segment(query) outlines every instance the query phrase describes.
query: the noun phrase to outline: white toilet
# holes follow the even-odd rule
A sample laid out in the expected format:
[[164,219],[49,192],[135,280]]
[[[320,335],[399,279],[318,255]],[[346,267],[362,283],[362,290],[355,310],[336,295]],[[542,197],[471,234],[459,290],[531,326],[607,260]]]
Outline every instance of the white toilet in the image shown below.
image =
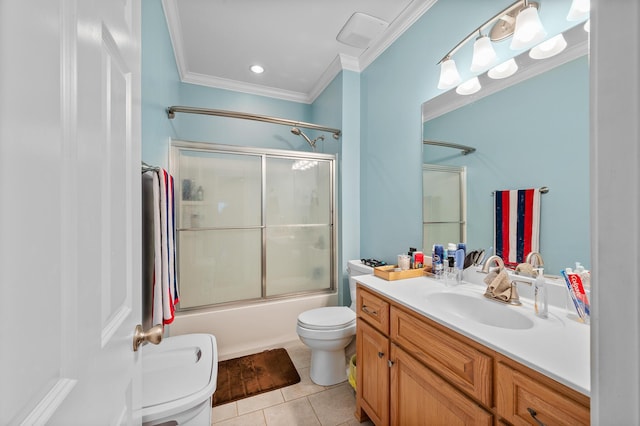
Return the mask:
[[142,349],[143,385],[142,396],[142,426],[167,425],[211,426],[211,398],[216,388],[218,365],[217,343],[214,336],[207,334],[189,334],[166,338],[158,345],[145,345]]
[[311,355],[310,376],[314,383],[325,386],[337,384],[346,380],[345,368],[346,364],[345,349],[353,339],[356,329],[355,296],[355,281],[350,277],[370,273],[374,270],[358,261],[349,261],[348,273],[352,302],[351,308],[345,307],[322,307],[303,312],[298,317],[296,330],[302,342],[306,344],[312,351]]

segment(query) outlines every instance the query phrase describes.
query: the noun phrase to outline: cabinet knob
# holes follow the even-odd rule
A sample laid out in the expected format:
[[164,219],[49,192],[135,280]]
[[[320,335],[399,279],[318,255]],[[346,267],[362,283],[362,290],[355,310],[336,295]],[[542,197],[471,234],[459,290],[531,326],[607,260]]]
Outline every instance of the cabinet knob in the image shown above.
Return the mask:
[[388,361],[388,366],[389,368],[393,367],[394,363],[393,361],[389,360]]
[[533,409],[528,407],[527,410],[531,416],[536,422],[538,425],[539,426],[545,426],[545,424],[539,420],[536,416],[537,416],[537,412]]
[[378,352],[378,356],[379,358],[383,358],[384,354],[383,352]]

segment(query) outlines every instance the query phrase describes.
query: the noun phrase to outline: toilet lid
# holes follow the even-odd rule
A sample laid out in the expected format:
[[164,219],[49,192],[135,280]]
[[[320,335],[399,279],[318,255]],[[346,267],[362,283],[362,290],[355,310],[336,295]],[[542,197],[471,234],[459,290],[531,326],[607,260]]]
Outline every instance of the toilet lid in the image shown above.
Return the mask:
[[215,390],[217,382],[217,343],[214,336],[206,334],[190,334],[170,337],[163,339],[159,345],[152,345],[148,344],[142,347],[142,419],[144,423],[185,411],[207,400]]
[[298,323],[305,328],[320,330],[328,329],[343,328],[354,324],[356,320],[356,316],[354,311],[347,307],[324,307],[314,309],[301,313],[298,318]]

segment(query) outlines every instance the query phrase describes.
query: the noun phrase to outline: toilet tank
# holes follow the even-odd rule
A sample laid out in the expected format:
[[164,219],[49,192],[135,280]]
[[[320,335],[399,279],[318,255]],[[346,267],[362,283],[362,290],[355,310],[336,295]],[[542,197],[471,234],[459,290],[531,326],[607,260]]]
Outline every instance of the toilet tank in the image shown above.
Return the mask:
[[360,259],[355,260],[348,260],[347,271],[349,278],[349,287],[350,291],[351,303],[350,308],[355,311],[356,287],[356,282],[354,278],[356,276],[373,274],[373,267],[365,265]]

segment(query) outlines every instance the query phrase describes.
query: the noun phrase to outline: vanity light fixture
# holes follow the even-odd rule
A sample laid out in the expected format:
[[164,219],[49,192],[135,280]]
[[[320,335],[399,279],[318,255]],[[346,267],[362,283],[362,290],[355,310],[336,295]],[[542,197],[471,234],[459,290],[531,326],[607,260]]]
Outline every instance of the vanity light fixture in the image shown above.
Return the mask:
[[580,21],[588,18],[590,13],[590,0],[573,0],[569,11],[566,19],[569,21]]
[[252,65],[250,68],[251,71],[256,74],[260,74],[264,72],[264,68],[262,66],[255,64],[256,65]]
[[463,95],[470,95],[475,93],[479,91],[481,87],[478,77],[475,76],[461,84],[456,87],[456,93]]
[[498,65],[490,69],[487,74],[490,78],[495,79],[501,79],[509,77],[515,73],[518,69],[518,66],[514,58],[511,58],[505,61]]
[[456,66],[455,61],[449,57],[445,57],[441,62],[441,70],[439,82],[437,88],[444,90],[449,89],[456,86],[461,82],[461,78]]
[[481,72],[494,65],[497,60],[497,55],[488,36],[480,34],[474,43],[472,62],[470,70],[473,72]]
[[[445,90],[458,86],[462,81],[453,57],[465,44],[474,39],[472,63],[470,69],[471,73],[476,75],[489,69],[488,76],[493,79],[499,79],[511,76],[518,70],[518,66],[513,58],[504,61],[498,65],[494,66],[498,59],[492,43],[504,40],[511,37],[510,47],[514,52],[533,47],[529,53],[530,57],[534,59],[543,59],[556,55],[566,48],[567,44],[562,33],[545,41],[547,34],[538,14],[541,1],[518,0],[513,3],[476,28],[454,47],[437,63],[441,68],[438,89]],[[573,0],[567,20],[579,20],[588,19],[589,14],[590,0]],[[472,80],[467,80],[461,84],[466,86],[457,93],[468,94],[469,90],[475,89],[479,90],[479,85],[472,84]],[[585,25],[585,31],[589,31],[589,20]]]
[[[452,56],[468,42],[475,38],[471,68],[472,73],[482,72],[494,65],[497,60],[497,56],[493,47],[492,42],[503,40],[514,35],[515,32],[519,32],[517,46],[525,40],[532,45],[540,41],[540,33],[531,33],[531,18],[540,23],[537,13],[539,3],[526,0],[517,0],[478,27],[446,54],[438,63],[441,67],[440,79],[438,85],[438,89],[447,90],[460,84],[461,79]],[[520,17],[523,13],[526,15],[524,20]],[[541,34],[543,39],[545,34],[543,29]]]
[[545,39],[546,35],[546,32],[539,18],[537,8],[533,3],[525,2],[525,7],[521,9],[516,18],[514,33],[510,46],[511,50],[519,50],[538,43]]
[[559,34],[539,44],[533,48],[529,52],[529,56],[534,59],[544,59],[552,57],[561,52],[566,48],[567,44],[566,40],[562,34]]

